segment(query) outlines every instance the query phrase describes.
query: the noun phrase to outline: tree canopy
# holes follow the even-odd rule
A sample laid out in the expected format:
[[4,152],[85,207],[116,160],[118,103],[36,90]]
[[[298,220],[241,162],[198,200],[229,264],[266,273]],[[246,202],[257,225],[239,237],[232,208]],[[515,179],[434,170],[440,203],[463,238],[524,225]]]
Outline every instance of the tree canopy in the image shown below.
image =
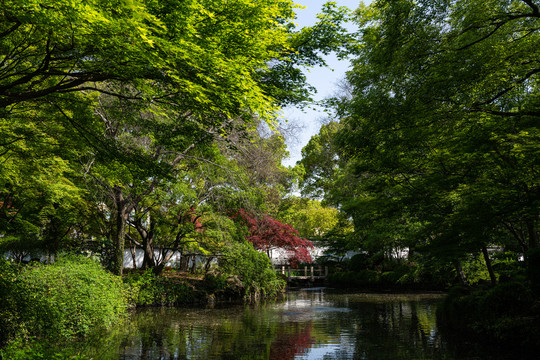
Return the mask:
[[242,208],[232,215],[233,219],[240,222],[240,224],[246,227],[248,231],[247,240],[253,244],[254,248],[268,253],[272,250],[284,250],[288,252],[288,258],[291,263],[295,263],[304,262],[311,263],[312,259],[308,249],[313,248],[311,241],[299,237],[298,231],[291,226],[283,223],[266,214],[261,217],[256,217],[250,214]]
[[[215,0],[202,2],[187,0],[79,1],[63,0],[48,4],[38,1],[16,0],[1,5],[0,46],[0,248],[22,253],[38,248],[53,253],[65,247],[103,247],[111,269],[121,274],[125,243],[146,247],[146,261],[151,265],[154,246],[178,248],[187,241],[198,251],[216,251],[224,236],[217,235],[220,226],[225,233],[234,228],[225,215],[237,198],[261,213],[269,209],[276,213],[281,197],[289,186],[291,174],[279,164],[286,153],[281,135],[260,136],[258,130],[260,124],[276,129],[275,117],[281,105],[307,103],[312,90],[300,69],[307,66],[324,65],[323,54],[344,49],[343,40],[349,38],[341,24],[348,11],[329,3],[323,8],[317,25],[297,30],[293,22],[297,6],[291,0]],[[196,234],[185,212],[192,209],[196,218],[204,217],[205,234]]]
[[313,197],[320,197],[337,207],[353,221],[355,232],[344,241],[366,251],[387,250],[406,247],[433,256],[441,261],[453,262],[468,259],[471,253],[483,253],[488,263],[486,248],[494,245],[521,252],[538,246],[539,196],[538,169],[538,83],[539,5],[534,1],[397,1],[379,0],[358,8],[354,19],[360,28],[349,48],[352,66],[347,75],[350,93],[330,100],[340,121],[323,126],[303,150],[303,158],[299,163],[303,170],[303,193]]

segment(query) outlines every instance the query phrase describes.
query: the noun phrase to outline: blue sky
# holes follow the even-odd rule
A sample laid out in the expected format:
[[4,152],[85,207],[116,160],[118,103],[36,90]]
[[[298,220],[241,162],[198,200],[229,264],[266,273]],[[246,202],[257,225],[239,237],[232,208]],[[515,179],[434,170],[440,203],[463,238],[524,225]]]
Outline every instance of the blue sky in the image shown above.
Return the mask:
[[[292,139],[288,144],[288,150],[291,156],[282,163],[286,166],[293,166],[301,157],[301,150],[307,143],[313,134],[318,133],[321,124],[321,120],[326,115],[320,110],[306,110],[302,111],[294,108],[287,108],[283,110],[283,118],[288,119],[289,123],[300,124],[304,127],[297,139]],[[335,56],[331,55],[326,58],[330,68],[312,68],[305,72],[309,83],[317,88],[317,93],[314,98],[318,101],[334,94],[337,90],[336,84],[344,77],[349,65],[349,61],[339,61]],[[298,15],[297,22],[299,27],[312,26],[316,21],[316,14],[319,13],[326,0],[296,0],[297,3],[305,7],[305,9],[298,10]],[[360,3],[360,0],[336,0],[338,6],[345,6],[351,9],[356,9]],[[367,0],[362,1],[366,4],[372,2]]]

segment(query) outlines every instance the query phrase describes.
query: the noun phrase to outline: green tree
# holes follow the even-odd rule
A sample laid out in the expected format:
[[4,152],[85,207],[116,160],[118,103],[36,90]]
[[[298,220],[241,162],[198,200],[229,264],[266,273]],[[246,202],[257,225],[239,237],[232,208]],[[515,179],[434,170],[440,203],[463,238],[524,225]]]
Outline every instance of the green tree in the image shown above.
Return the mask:
[[336,227],[339,222],[339,212],[337,209],[323,206],[320,201],[307,199],[307,198],[290,197],[283,200],[279,213],[278,220],[290,225],[298,231],[300,236],[308,239],[312,241],[322,238]]
[[[356,183],[354,197],[343,209],[354,218],[355,228],[369,235],[378,232],[388,239],[403,239],[411,247],[418,247],[456,263],[472,252],[482,252],[489,245],[536,247],[538,242],[537,230],[539,190],[535,169],[538,162],[538,129],[533,120],[538,113],[537,59],[538,55],[538,6],[532,1],[479,2],[475,1],[381,1],[358,10],[359,41],[363,45],[351,48],[355,58],[348,78],[353,88],[353,98],[336,100],[343,127],[337,137],[342,159],[350,170],[348,178]],[[521,229],[527,234],[528,241],[524,241]]]
[[[1,5],[3,21],[0,30],[0,50],[3,65],[0,76],[0,133],[6,140],[0,143],[0,156],[11,157],[16,146],[40,156],[44,155],[43,148],[34,144],[35,136],[40,136],[68,155],[58,155],[59,160],[92,181],[74,186],[72,193],[90,187],[96,208],[107,208],[109,229],[101,233],[113,238],[115,252],[113,269],[121,274],[125,227],[129,213],[162,183],[177,175],[193,155],[204,160],[204,152],[217,137],[225,137],[234,129],[257,118],[270,123],[278,109],[276,105],[306,101],[308,88],[297,67],[325,63],[319,54],[342,48],[339,38],[345,30],[338,25],[346,17],[346,10],[329,4],[316,27],[296,32],[291,22],[295,5],[289,0],[252,1],[248,0],[198,2],[194,1],[93,1],[82,3],[65,0],[47,6],[37,1],[15,1]],[[12,214],[10,202],[4,201],[2,207]],[[1,195],[18,194],[2,187]],[[267,140],[275,144],[274,149],[280,147],[280,140]],[[95,196],[96,183],[104,194]],[[25,170],[12,167],[11,174]],[[35,167],[37,173],[44,171],[42,167]]]
[[315,198],[321,198],[329,195],[339,174],[340,161],[339,150],[335,144],[335,136],[341,125],[337,122],[330,122],[321,126],[319,133],[311,137],[308,143],[302,150],[302,159],[298,162],[302,176],[300,187],[303,195]]

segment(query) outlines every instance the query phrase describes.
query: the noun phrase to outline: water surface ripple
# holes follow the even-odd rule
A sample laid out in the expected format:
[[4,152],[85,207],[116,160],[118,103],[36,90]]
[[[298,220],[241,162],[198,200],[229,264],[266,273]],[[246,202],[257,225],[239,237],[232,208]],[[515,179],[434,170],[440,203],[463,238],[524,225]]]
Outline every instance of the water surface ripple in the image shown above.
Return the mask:
[[114,333],[110,333],[88,349],[94,358],[131,360],[170,359],[273,359],[277,360],[302,359],[506,359],[501,354],[490,354],[477,348],[475,344],[453,343],[444,337],[437,328],[435,312],[440,295],[426,294],[404,295],[378,294],[338,294],[320,288],[289,292],[285,300],[255,305],[220,305],[213,308],[146,308],[133,313],[129,323]]

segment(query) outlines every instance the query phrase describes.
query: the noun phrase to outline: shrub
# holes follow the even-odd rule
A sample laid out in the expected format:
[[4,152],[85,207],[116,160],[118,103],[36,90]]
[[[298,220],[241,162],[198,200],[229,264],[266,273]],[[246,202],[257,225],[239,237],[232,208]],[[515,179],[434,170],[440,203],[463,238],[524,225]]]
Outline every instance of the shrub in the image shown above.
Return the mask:
[[377,271],[371,270],[363,270],[355,272],[353,271],[343,272],[336,272],[328,275],[328,281],[335,286],[350,288],[359,287],[377,287],[379,284],[379,275]]
[[383,251],[380,251],[370,256],[368,262],[368,266],[371,268],[375,268],[380,267],[383,263],[385,259],[385,256]]
[[334,273],[330,273],[327,278],[328,282],[335,285],[342,285],[343,281],[343,272],[332,272]]
[[218,291],[224,290],[227,286],[227,282],[225,277],[211,273],[207,273],[204,277],[204,285],[207,290],[211,293]]
[[254,249],[252,243],[235,243],[226,248],[219,264],[222,272],[228,275],[236,275],[242,282],[245,289],[245,297],[257,296],[261,295],[266,296],[276,296],[284,290],[286,282],[278,277],[276,273],[272,270],[270,260],[267,255]]
[[531,290],[523,284],[514,282],[510,282],[501,284],[487,291],[481,300],[480,307],[486,318],[495,318],[503,316],[519,315],[523,310],[531,307],[534,301],[534,296]]
[[368,254],[367,254],[362,253],[352,256],[348,263],[348,267],[350,271],[357,271],[366,270],[368,267],[369,262],[369,258],[370,258]]
[[519,255],[516,253],[511,251],[507,251],[502,253],[495,253],[493,256],[493,269],[499,276],[498,280],[501,282],[507,282],[513,280],[519,280],[523,281],[525,276],[525,271],[524,262],[518,261]]
[[4,344],[8,340],[15,337],[15,335],[21,331],[20,326],[19,315],[16,310],[18,301],[19,299],[14,294],[20,292],[19,285],[16,280],[18,272],[18,268],[11,263],[0,258],[0,346]]
[[379,275],[377,271],[373,270],[365,270],[357,272],[353,278],[356,285],[363,286],[375,285],[377,284],[379,279]]
[[150,269],[141,273],[134,273],[127,276],[123,279],[126,285],[129,296],[129,303],[133,306],[169,306],[192,303],[198,300],[198,299],[192,287],[180,280],[155,275]]
[[403,275],[403,274],[400,273],[395,271],[387,271],[380,274],[380,282],[382,285],[389,286],[395,286],[399,283],[398,282]]
[[129,295],[128,297],[128,301],[131,306],[135,306],[156,305],[161,304],[162,290],[158,285],[156,276],[151,270],[147,270],[141,273],[137,272],[127,275],[123,279],[123,281],[126,286],[126,290]]
[[[97,261],[80,256],[61,256],[52,265],[34,264],[17,270],[4,263],[1,270],[2,304],[2,312],[11,314],[9,318],[2,320],[8,328],[2,331],[4,341],[17,337],[34,338],[32,337],[65,338],[88,334],[91,330],[101,327],[108,327],[126,314],[126,303],[121,279],[105,271]],[[17,271],[17,277],[12,276]]]

